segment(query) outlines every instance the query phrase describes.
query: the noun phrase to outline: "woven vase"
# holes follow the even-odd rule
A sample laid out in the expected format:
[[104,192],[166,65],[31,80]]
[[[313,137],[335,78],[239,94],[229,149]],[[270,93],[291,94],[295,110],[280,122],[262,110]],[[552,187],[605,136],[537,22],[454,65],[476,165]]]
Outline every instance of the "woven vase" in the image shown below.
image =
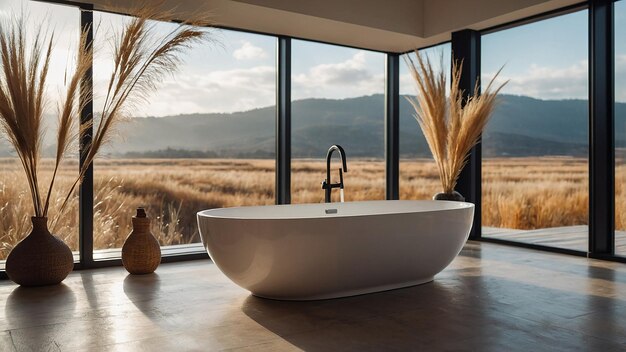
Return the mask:
[[455,201],[464,202],[465,198],[458,192],[456,191],[451,192],[453,193],[443,193],[445,192],[438,193],[433,196],[433,200],[442,200]]
[[132,274],[148,274],[154,272],[160,263],[161,257],[161,252],[159,243],[150,231],[150,220],[146,215],[144,208],[138,208],[136,216],[132,218],[133,229],[126,240],[122,248],[122,262],[127,271]]
[[24,286],[41,286],[58,284],[64,280],[73,269],[73,254],[69,247],[62,241],[50,233],[48,229],[48,222],[46,217],[31,217],[33,227],[31,233],[14,247],[6,259],[5,269],[8,277],[17,284]]

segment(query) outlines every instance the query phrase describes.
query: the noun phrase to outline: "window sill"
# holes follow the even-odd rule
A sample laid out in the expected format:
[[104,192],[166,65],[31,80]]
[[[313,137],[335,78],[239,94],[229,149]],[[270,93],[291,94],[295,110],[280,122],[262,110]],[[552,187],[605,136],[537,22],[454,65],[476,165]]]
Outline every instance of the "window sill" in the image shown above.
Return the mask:
[[[202,243],[193,243],[191,244],[164,246],[161,247],[162,263],[190,260],[203,259],[209,259],[208,255]],[[121,248],[109,249],[94,250],[93,255],[93,263],[89,264],[84,263],[80,263],[79,252],[74,252],[75,271],[76,270],[112,266],[121,266]],[[0,263],[0,280],[8,279],[5,270],[5,262],[3,259]]]

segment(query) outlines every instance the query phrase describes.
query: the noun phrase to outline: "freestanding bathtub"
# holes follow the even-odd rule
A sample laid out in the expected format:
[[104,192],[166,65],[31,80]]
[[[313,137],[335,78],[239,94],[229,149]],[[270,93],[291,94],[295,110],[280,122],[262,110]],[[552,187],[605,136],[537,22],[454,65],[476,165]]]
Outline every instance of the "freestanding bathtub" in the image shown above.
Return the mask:
[[241,207],[205,210],[198,213],[198,223],[203,243],[213,261],[222,272],[235,283],[261,297],[285,300],[310,300],[343,297],[405,287],[429,282],[457,256],[468,237],[472,222],[474,205],[470,203],[446,201],[365,201],[360,202]]

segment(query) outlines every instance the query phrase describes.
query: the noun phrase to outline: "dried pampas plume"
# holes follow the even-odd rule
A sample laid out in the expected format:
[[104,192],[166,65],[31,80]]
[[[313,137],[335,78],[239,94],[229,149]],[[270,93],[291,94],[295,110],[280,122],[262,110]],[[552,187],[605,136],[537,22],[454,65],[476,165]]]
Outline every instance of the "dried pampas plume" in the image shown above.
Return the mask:
[[84,162],[77,177],[68,191],[53,222],[53,227],[99,151],[112,137],[116,128],[128,115],[134,105],[144,101],[157,87],[163,76],[176,71],[181,62],[181,55],[195,44],[213,40],[209,28],[212,24],[205,19],[211,17],[200,12],[198,18],[176,24],[168,32],[156,31],[158,21],[174,21],[173,12],[161,10],[162,2],[154,5],[145,4],[133,10],[124,10],[134,16],[126,22],[122,31],[112,39],[114,69],[110,76],[100,117],[95,118],[97,123],[81,123],[80,115],[86,105],[93,100],[88,89],[80,88],[90,85],[88,73],[92,64],[92,43],[87,41],[89,28],[81,33],[74,69],[67,82],[64,100],[59,106],[56,154],[53,176],[44,194],[40,188],[38,177],[38,167],[41,155],[43,132],[42,120],[46,101],[45,89],[54,42],[54,34],[49,35],[40,27],[36,28],[30,41],[25,20],[15,18],[0,25],[0,128],[14,148],[26,174],[36,217],[47,217],[57,172],[71,145],[87,133],[92,133],[91,144],[84,147],[82,156]]
[[[415,50],[416,61],[406,54],[405,60],[417,89],[417,96],[408,98],[415,111],[415,117],[424,135],[437,166],[442,187],[443,193],[452,193],[456,186],[457,180],[462,169],[466,164],[469,151],[478,141],[495,108],[497,94],[508,81],[506,81],[494,89],[493,85],[502,68],[494,76],[480,95],[477,82],[473,94],[465,99],[459,86],[462,69],[462,62],[454,61],[452,67],[451,83],[449,95],[446,95],[446,73],[442,70],[436,71],[428,57]],[[441,56],[441,67],[443,67],[443,56]]]

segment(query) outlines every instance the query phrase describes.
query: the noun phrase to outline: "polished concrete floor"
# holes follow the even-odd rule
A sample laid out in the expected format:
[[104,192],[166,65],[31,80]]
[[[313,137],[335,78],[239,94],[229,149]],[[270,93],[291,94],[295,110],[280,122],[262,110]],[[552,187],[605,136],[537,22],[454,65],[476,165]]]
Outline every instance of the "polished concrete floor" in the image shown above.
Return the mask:
[[62,285],[37,289],[19,288],[7,280],[0,282],[0,351],[207,351],[230,350],[257,351],[389,351],[423,350],[428,351],[464,350],[487,351],[626,351],[626,265],[484,243],[469,242],[455,262],[431,283],[415,287],[349,298],[311,302],[283,302],[256,298],[228,281],[209,260],[161,265],[156,274],[145,276],[128,276],[122,267],[75,272]]

